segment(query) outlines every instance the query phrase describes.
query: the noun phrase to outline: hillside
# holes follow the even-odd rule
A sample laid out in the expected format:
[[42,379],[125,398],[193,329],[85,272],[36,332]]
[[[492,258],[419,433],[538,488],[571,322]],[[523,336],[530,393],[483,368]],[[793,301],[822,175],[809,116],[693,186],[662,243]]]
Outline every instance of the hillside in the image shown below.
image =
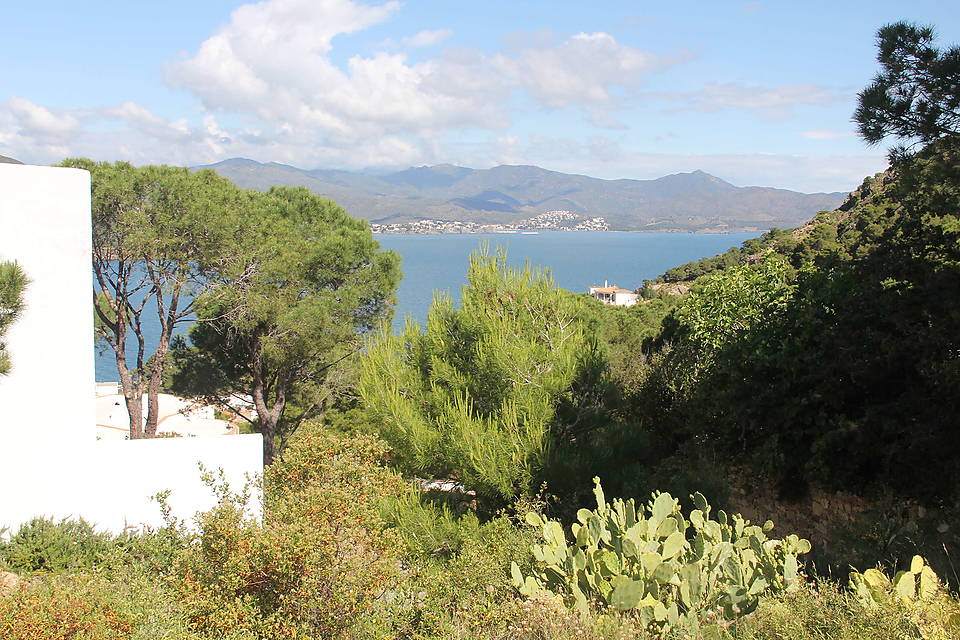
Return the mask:
[[19,164],[23,164],[23,163],[13,158],[8,157],[0,155],[0,163]]
[[[956,304],[960,290],[960,230],[957,212],[960,193],[960,141],[948,136],[864,183],[837,209],[819,214],[795,229],[775,230],[720,255],[668,270],[646,292],[691,293],[658,339],[681,353],[677,340],[689,342],[689,352],[698,354],[696,382],[684,381],[687,390],[651,422],[711,426],[696,436],[739,452],[753,450],[764,460],[779,460],[787,466],[773,467],[788,492],[803,492],[808,482],[868,494],[877,483],[921,502],[955,498],[960,468],[953,453],[958,447],[958,341],[960,318]],[[709,350],[696,340],[709,341]]]
[[673,267],[648,283],[656,290],[664,290],[669,292],[686,291],[694,281],[702,276],[740,264],[755,262],[764,256],[774,253],[786,257],[798,267],[805,262],[822,261],[825,257],[843,253],[845,258],[851,257],[842,248],[842,243],[851,244],[860,238],[857,228],[864,225],[863,219],[870,203],[883,194],[896,179],[895,172],[889,170],[865,179],[860,187],[849,194],[842,204],[832,211],[823,211],[795,228],[774,229],[760,237],[747,240],[739,247],[732,247],[724,253]]
[[424,218],[485,223],[511,223],[553,210],[567,210],[582,215],[603,216],[615,230],[684,231],[740,231],[796,226],[818,211],[836,208],[847,194],[839,193],[807,194],[765,187],[737,187],[702,171],[675,174],[652,180],[606,180],[552,171],[533,166],[502,166],[481,170],[451,165],[416,167],[381,176],[337,170],[305,170],[286,165],[235,158],[198,168],[210,168],[244,188],[265,190],[273,185],[304,186],[341,204],[353,215],[380,223],[403,223]]

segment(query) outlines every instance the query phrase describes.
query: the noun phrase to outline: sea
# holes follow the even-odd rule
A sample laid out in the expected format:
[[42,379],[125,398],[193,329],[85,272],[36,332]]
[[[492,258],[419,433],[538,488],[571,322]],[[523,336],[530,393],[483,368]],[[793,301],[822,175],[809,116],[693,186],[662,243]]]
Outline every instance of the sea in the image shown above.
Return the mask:
[[[634,289],[672,267],[717,254],[760,234],[753,232],[710,234],[639,232],[582,232],[544,231],[532,234],[375,234],[382,248],[396,251],[402,258],[403,278],[398,289],[394,328],[400,328],[408,317],[423,324],[435,291],[448,291],[458,304],[462,286],[466,285],[466,273],[470,254],[485,245],[491,249],[504,248],[510,264],[520,266],[526,263],[549,270],[557,286],[575,292],[586,292],[588,287],[607,283],[627,289]],[[118,376],[112,350],[96,354],[96,381],[101,382],[117,381]],[[155,349],[159,325],[145,326],[149,354]]]

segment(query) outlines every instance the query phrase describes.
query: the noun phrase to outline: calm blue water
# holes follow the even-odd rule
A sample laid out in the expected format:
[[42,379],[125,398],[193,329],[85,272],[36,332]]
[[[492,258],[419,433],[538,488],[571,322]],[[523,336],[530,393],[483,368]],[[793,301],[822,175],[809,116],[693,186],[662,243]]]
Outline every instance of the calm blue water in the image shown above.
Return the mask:
[[[754,233],[704,234],[598,232],[542,232],[536,235],[504,234],[448,234],[442,235],[380,234],[376,236],[383,248],[396,250],[402,257],[403,278],[398,290],[398,303],[394,326],[399,328],[408,314],[423,324],[435,290],[447,290],[459,303],[461,286],[465,284],[468,256],[484,242],[489,242],[491,249],[501,246],[507,249],[509,261],[517,266],[528,260],[532,265],[549,268],[558,287],[584,293],[590,285],[602,285],[604,280],[630,290],[674,266],[722,252],[758,235]],[[96,357],[96,380],[101,381],[118,380],[112,351]],[[157,327],[148,327],[147,339],[156,336]]]

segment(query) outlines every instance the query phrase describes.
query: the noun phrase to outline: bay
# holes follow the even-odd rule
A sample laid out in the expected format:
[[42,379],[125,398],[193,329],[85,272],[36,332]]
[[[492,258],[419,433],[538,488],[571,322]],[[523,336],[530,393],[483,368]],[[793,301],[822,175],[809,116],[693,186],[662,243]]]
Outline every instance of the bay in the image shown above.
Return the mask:
[[[447,291],[459,303],[461,287],[465,284],[469,255],[485,243],[493,250],[499,247],[506,249],[509,263],[518,266],[528,262],[533,266],[549,269],[557,286],[576,292],[586,292],[589,286],[607,283],[631,290],[672,267],[720,253],[760,234],[749,232],[714,234],[544,231],[536,234],[375,234],[382,248],[395,250],[401,255],[403,276],[397,292],[398,302],[393,327],[400,328],[407,316],[423,324],[435,290]],[[112,351],[96,355],[96,381],[116,381],[118,377]],[[158,324],[148,324],[145,328],[149,354],[155,348]]]

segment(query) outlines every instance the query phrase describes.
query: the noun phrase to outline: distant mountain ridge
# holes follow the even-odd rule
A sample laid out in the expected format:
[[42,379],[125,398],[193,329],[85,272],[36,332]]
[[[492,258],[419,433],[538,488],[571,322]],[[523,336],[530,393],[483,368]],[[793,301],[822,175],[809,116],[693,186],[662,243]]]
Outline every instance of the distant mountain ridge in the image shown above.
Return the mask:
[[353,215],[380,223],[400,223],[423,219],[432,219],[486,223],[511,223],[553,210],[566,210],[583,215],[604,216],[612,229],[663,231],[742,231],[797,226],[820,210],[832,210],[841,204],[847,193],[805,194],[787,190],[763,187],[737,187],[702,171],[674,174],[651,180],[607,180],[558,172],[527,165],[505,165],[479,170],[447,164],[415,167],[384,175],[336,170],[306,170],[277,163],[261,163],[250,159],[235,158],[193,169],[210,168],[243,188],[264,190],[273,185],[302,186],[338,202]]

